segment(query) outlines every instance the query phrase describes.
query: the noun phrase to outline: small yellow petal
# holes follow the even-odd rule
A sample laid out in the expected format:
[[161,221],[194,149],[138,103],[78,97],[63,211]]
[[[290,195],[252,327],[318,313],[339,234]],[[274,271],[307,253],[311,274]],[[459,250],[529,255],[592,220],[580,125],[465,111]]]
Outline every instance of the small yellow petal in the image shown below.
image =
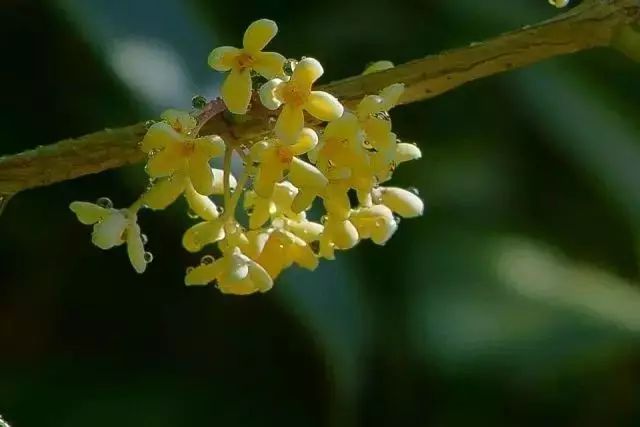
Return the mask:
[[265,292],[269,290],[273,287],[273,279],[261,265],[251,260],[248,265],[248,273],[250,278],[253,282],[254,286],[261,292]]
[[220,274],[223,266],[223,264],[218,260],[210,264],[202,264],[194,268],[188,272],[185,278],[185,283],[187,286],[202,285],[206,285],[216,280]]
[[287,221],[286,229],[302,239],[307,242],[311,242],[317,240],[320,236],[324,228],[321,224],[309,221],[291,221]]
[[319,241],[319,256],[326,259],[331,260],[335,260],[335,245],[326,234],[323,234]]
[[250,215],[249,225],[251,229],[256,229],[262,226],[269,220],[270,216],[271,201],[269,199],[257,196]]
[[298,156],[306,153],[310,151],[315,148],[318,143],[318,138],[317,133],[313,129],[304,127],[294,144],[289,147],[293,155]]
[[144,243],[141,236],[141,229],[135,221],[131,221],[126,231],[127,239],[127,252],[131,263],[137,273],[141,274],[146,270],[147,264],[145,257],[145,250]]
[[275,78],[268,81],[260,87],[259,92],[260,100],[264,107],[270,110],[275,110],[279,108],[282,104],[282,100],[278,96],[278,90],[284,82],[280,78]]
[[201,218],[206,221],[212,221],[219,217],[219,213],[216,205],[209,197],[199,194],[193,187],[189,181],[186,186],[186,189],[184,194],[190,209]]
[[301,190],[295,197],[293,201],[291,206],[291,210],[296,213],[300,213],[310,208],[313,202],[317,196],[317,191],[313,191],[301,189]]
[[275,157],[271,154],[261,163],[254,181],[254,190],[261,198],[270,198],[273,192],[274,185],[283,178],[284,165],[276,159],[272,158]]
[[197,192],[205,196],[213,193],[214,187],[214,174],[208,160],[205,156],[201,156],[194,152],[189,161],[189,177],[194,188]]
[[254,53],[262,50],[273,38],[277,33],[278,29],[277,25],[274,21],[267,19],[260,19],[250,24],[245,33],[243,39],[243,47],[249,52]]
[[182,242],[184,247],[190,252],[198,252],[205,246],[216,242],[223,239],[225,236],[223,225],[220,221],[214,220],[196,224],[187,230],[183,236]]
[[247,277],[249,273],[248,258],[241,254],[233,254],[224,258],[225,267],[221,273],[218,281],[221,286],[225,286],[225,284],[241,281]]
[[383,100],[380,96],[376,95],[366,95],[360,102],[357,107],[357,113],[360,118],[363,119],[370,115],[372,115],[384,111],[384,104]]
[[319,263],[319,261],[317,257],[309,246],[305,244],[304,245],[294,244],[289,247],[289,255],[295,262],[295,263],[301,267],[312,271],[316,269]]
[[294,157],[292,160],[288,177],[291,182],[300,189],[305,188],[323,189],[328,183],[327,178],[314,166],[298,158]]
[[266,231],[262,230],[252,230],[246,233],[248,242],[242,249],[243,253],[254,260],[258,258],[263,251],[266,244],[270,237],[270,233]]
[[286,141],[293,141],[298,137],[304,126],[304,119],[303,110],[301,107],[285,104],[277,120],[275,127],[275,131],[276,135]]
[[154,182],[153,184],[142,197],[143,203],[152,209],[157,210],[165,209],[168,206],[175,201],[185,188],[185,176],[178,174],[176,175],[160,179]]
[[255,286],[252,279],[247,276],[240,280],[233,281],[229,280],[224,280],[222,279],[218,281],[218,288],[223,294],[236,295],[244,296],[254,294],[259,290]]
[[284,56],[275,52],[258,52],[255,56],[252,68],[259,74],[268,80],[280,77],[284,77],[285,74],[283,68],[284,64],[286,60]]
[[319,91],[312,91],[304,107],[310,114],[322,121],[330,121],[335,120],[341,117],[344,111],[344,108],[337,98],[327,92]]
[[367,66],[367,67],[362,74],[364,75],[376,72],[382,71],[393,68],[394,64],[390,61],[384,60],[380,60],[382,61],[377,61]]
[[162,177],[171,175],[178,170],[183,169],[186,165],[184,158],[179,151],[181,143],[171,144],[161,151],[152,156],[148,161],[145,169],[149,176],[156,178],[157,177]]
[[167,123],[163,122],[159,122],[154,124],[149,128],[142,141],[141,146],[141,150],[146,153],[162,149],[173,143],[178,143],[184,138]]
[[304,88],[310,88],[316,80],[317,80],[323,75],[324,71],[320,62],[313,58],[307,57],[298,62],[291,78],[291,82]]
[[331,184],[327,186],[324,196],[324,206],[327,213],[336,219],[345,220],[349,218],[351,208],[350,201],[347,191],[348,191],[348,187],[341,185]]
[[424,210],[424,203],[420,198],[420,197],[410,191],[395,187],[382,187],[378,189],[377,188],[375,197],[378,197],[382,203],[401,216],[407,218],[416,217],[422,215]]
[[215,48],[209,55],[208,60],[208,65],[215,70],[223,72],[228,71],[235,65],[236,59],[241,53],[240,49],[234,47],[226,46]]
[[87,202],[75,201],[70,204],[70,210],[75,213],[79,221],[83,224],[87,225],[91,225],[103,220],[110,214],[110,210],[95,204]]
[[339,220],[329,217],[325,225],[324,233],[327,233],[331,240],[335,244],[335,248],[344,250],[352,248],[358,243],[359,235],[354,225],[348,220]]
[[121,211],[114,211],[100,222],[95,224],[92,235],[92,242],[101,249],[106,250],[124,243],[123,236],[128,224],[126,216]]
[[251,82],[250,69],[240,70],[233,68],[226,78],[221,89],[221,95],[223,100],[229,111],[235,114],[246,114],[251,97],[252,86]]
[[409,143],[399,143],[396,145],[395,162],[399,164],[407,161],[420,159],[422,156],[421,150],[417,145]]
[[405,89],[405,85],[401,83],[395,83],[386,87],[380,91],[379,95],[383,101],[383,107],[385,111],[388,111],[399,103],[401,97]]
[[[213,190],[212,195],[222,195],[224,192],[224,171],[220,169],[214,168],[212,169],[214,185],[213,186]],[[237,186],[237,181],[233,174],[229,173],[229,189],[234,190]]]
[[213,135],[211,136],[203,137],[192,140],[195,146],[195,150],[201,155],[202,155],[208,159],[210,159],[221,156],[225,150],[225,143],[221,137]]

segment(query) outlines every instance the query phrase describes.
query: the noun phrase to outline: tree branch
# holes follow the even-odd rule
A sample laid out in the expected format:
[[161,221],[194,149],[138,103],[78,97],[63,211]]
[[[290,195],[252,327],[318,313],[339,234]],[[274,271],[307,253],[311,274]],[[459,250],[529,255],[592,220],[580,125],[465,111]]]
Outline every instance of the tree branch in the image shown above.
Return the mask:
[[[581,5],[551,20],[501,35],[487,41],[429,56],[400,65],[392,69],[364,76],[354,76],[325,85],[321,89],[328,91],[350,105],[366,94],[375,93],[387,85],[397,82],[405,83],[406,89],[401,103],[410,103],[434,97],[468,82],[532,64],[553,57],[602,46],[608,46],[618,31],[628,25],[637,22],[640,15],[640,0],[585,0]],[[144,123],[116,129],[109,129],[9,156],[0,158],[0,198],[27,189],[63,181],[142,161],[146,157],[137,147],[146,130]],[[203,128],[202,134],[213,133],[243,141],[259,138],[270,132],[268,119],[274,114],[259,105],[254,105],[247,118],[238,123],[222,114],[216,116]]]

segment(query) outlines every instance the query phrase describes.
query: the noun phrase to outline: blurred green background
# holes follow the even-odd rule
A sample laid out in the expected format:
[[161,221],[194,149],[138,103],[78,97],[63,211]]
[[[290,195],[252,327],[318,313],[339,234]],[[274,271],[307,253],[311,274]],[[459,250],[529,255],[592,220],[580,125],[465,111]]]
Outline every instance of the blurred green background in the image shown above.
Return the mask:
[[[563,58],[469,84],[442,97],[394,110],[394,127],[403,138],[417,141],[425,157],[397,170],[396,185],[417,187],[428,204],[425,217],[406,221],[383,249],[367,243],[312,272],[289,270],[269,294],[242,298],[221,295],[214,287],[188,289],[183,286],[184,269],[198,260],[180,249],[181,232],[190,223],[181,204],[141,220],[156,259],[144,276],[135,275],[123,250],[101,251],[90,244],[89,228],[80,225],[68,209],[69,202],[110,196],[118,207],[132,201],[146,184],[141,165],[26,192],[14,198],[0,219],[0,414],[14,427],[190,426],[529,425],[598,426],[640,425],[640,308],[638,240],[640,229],[640,67],[614,51],[600,50]],[[231,2],[197,0],[4,0],[0,5],[3,63],[0,154],[8,154],[107,127],[115,127],[154,117],[167,107],[188,107],[192,95],[216,96],[221,77],[206,67],[207,52],[221,44],[237,45],[247,24],[266,16],[279,22],[280,32],[271,47],[291,57],[314,56],[325,65],[324,82],[359,73],[368,61],[385,59],[401,62],[482,39],[557,14],[544,0],[406,0],[301,2],[286,0]]]

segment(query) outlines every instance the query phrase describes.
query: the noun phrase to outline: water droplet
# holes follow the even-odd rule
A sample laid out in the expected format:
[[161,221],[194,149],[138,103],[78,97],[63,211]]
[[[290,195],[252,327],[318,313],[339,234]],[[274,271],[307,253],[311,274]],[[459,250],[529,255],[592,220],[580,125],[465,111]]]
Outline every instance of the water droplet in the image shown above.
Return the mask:
[[289,75],[290,76],[292,75],[294,70],[298,63],[299,62],[295,59],[287,59],[284,64],[283,67],[285,74]]
[[416,195],[419,195],[419,189],[415,187],[411,186],[413,187],[409,187],[407,190]]
[[401,223],[402,219],[400,216],[396,215],[394,215],[394,221],[399,225]]
[[140,235],[143,245],[146,245],[148,242],[148,236],[145,234],[141,234],[141,237]]
[[198,109],[204,109],[208,102],[206,98],[205,97],[200,95],[197,95],[193,97],[191,101],[193,108]]
[[148,252],[145,252],[144,255],[144,260],[146,263],[150,263],[153,262],[153,258],[154,260],[152,253]]
[[327,216],[325,215],[323,215],[320,219],[320,223],[324,225],[327,220]]
[[187,216],[191,219],[197,219],[199,218],[198,214],[194,211],[190,209],[187,212]]
[[186,269],[186,273],[189,274],[194,270],[194,267],[189,267]]
[[201,258],[201,264],[205,265],[209,265],[214,263],[215,262],[215,258],[211,255],[206,255]]
[[216,208],[219,215],[222,215],[224,212],[224,207],[220,206],[217,206]]
[[102,198],[97,199],[96,204],[101,207],[107,209],[112,209],[113,207],[113,203],[109,198],[105,197],[100,197]]

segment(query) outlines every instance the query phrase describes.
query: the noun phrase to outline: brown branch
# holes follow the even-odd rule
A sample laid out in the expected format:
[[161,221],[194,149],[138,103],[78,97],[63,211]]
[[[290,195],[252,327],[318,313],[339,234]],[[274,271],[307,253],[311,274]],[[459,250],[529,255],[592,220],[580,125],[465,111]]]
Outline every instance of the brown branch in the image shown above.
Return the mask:
[[[405,82],[406,90],[401,102],[410,103],[434,97],[468,82],[532,64],[553,57],[602,46],[608,46],[618,31],[628,25],[637,22],[640,12],[640,0],[585,0],[581,5],[551,20],[504,34],[484,42],[430,56],[403,64],[389,70],[364,76],[354,76],[325,85],[321,88],[332,93],[348,104],[367,94],[374,93],[394,82]],[[66,140],[18,154],[0,158],[0,197],[27,189],[59,182],[141,161],[146,157],[138,150],[138,144],[146,130],[142,123],[126,127],[104,130],[78,138]],[[203,133],[213,133],[245,141],[261,137],[270,131],[268,119],[272,113],[256,104],[247,117],[238,123],[223,114],[218,114],[203,128]]]

